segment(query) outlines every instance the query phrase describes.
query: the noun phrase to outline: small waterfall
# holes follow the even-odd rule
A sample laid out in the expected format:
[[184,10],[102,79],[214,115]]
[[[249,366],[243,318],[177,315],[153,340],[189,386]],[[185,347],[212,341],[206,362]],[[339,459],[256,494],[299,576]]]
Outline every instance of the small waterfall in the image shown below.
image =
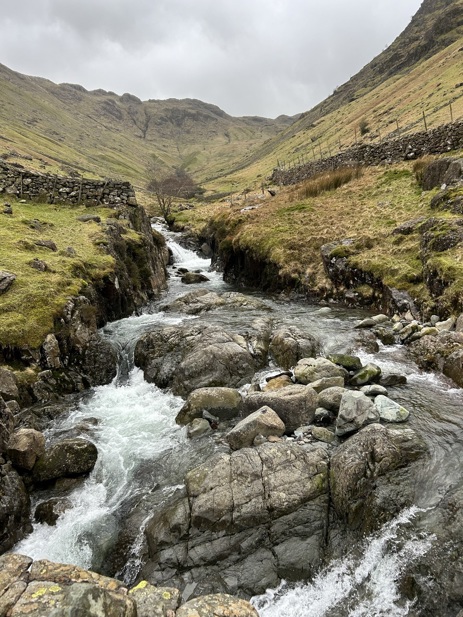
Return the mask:
[[[118,375],[111,384],[95,388],[87,397],[73,408],[47,432],[47,441],[54,441],[73,432],[76,426],[84,427],[85,436],[96,444],[98,449],[98,460],[90,476],[68,497],[71,505],[53,527],[43,524],[35,524],[33,532],[15,547],[15,551],[34,558],[74,564],[86,568],[100,569],[102,558],[117,536],[121,506],[145,495],[158,485],[165,483],[166,498],[173,488],[168,484],[176,479],[181,457],[174,454],[175,463],[171,463],[172,477],[166,479],[164,456],[179,449],[183,450],[185,457],[189,455],[185,432],[175,422],[175,417],[183,403],[183,399],[144,381],[143,372],[133,366],[133,353],[136,342],[143,333],[153,328],[179,324],[194,317],[167,315],[152,305],[143,315],[129,317],[109,324],[103,328],[102,335],[117,348],[119,357]],[[211,261],[202,258],[171,240],[169,244],[183,267],[208,270]],[[132,580],[139,564],[136,545],[133,554],[120,575]],[[168,298],[189,291],[180,283],[170,286]],[[135,543],[141,544],[142,530]]]
[[276,590],[269,590],[266,594],[254,597],[252,602],[262,617],[400,617],[408,615],[411,605],[409,601],[401,599],[399,584],[404,568],[430,549],[433,538],[416,536],[410,528],[410,523],[420,510],[412,507],[390,523],[384,526],[380,533],[372,538],[367,539],[360,555],[350,555],[332,564],[318,575],[311,584],[300,584],[291,586],[284,582]]
[[98,457],[97,464],[87,480],[70,495],[71,506],[58,520],[54,528],[44,524],[36,524],[34,532],[15,547],[15,551],[31,556],[35,559],[44,558],[54,561],[74,564],[87,568],[96,567],[106,547],[112,542],[117,529],[117,514],[122,502],[147,489],[141,487],[143,482],[150,479],[149,472],[146,478],[140,477],[140,470],[144,465],[152,468],[155,460],[165,451],[179,446],[185,439],[184,433],[175,423],[174,419],[183,402],[180,398],[167,393],[144,381],[142,371],[133,368],[125,385],[119,385],[116,379],[112,384],[96,388],[89,400],[80,404],[50,431],[50,437],[58,436],[79,424],[84,425],[91,419],[95,426],[89,436],[98,446]]

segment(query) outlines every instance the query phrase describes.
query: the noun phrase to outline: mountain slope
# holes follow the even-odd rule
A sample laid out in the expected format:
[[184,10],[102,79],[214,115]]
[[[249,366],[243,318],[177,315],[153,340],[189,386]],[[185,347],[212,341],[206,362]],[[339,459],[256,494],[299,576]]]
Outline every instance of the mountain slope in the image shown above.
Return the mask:
[[[244,157],[227,178],[218,179],[212,186],[252,186],[253,178],[269,174],[278,164],[296,165],[304,161],[329,156],[360,141],[376,141],[424,128],[423,112],[428,128],[463,117],[463,0],[425,0],[409,25],[385,51],[380,54],[347,82],[335,90],[333,94],[309,111],[303,113],[297,121]],[[366,124],[368,131],[362,136],[360,130],[362,120]]]
[[72,84],[55,84],[49,80],[21,75],[0,64],[0,154],[16,151],[21,154],[43,159],[53,172],[64,165],[84,174],[123,177],[139,185],[145,185],[147,167],[154,163],[164,166],[184,168],[200,179],[212,169],[219,173],[241,155],[290,124],[294,119],[285,116],[272,120],[256,117],[233,118],[215,106],[191,99],[181,100],[171,99],[163,101],[151,100],[143,102],[133,95],[125,94],[121,96],[103,90],[89,91],[80,86]]

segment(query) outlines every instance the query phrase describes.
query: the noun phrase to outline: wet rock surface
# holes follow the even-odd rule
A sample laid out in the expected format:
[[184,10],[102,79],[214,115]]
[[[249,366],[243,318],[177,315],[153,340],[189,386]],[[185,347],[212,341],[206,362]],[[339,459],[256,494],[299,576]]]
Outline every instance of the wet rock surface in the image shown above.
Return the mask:
[[277,329],[272,335],[269,350],[278,365],[285,369],[289,369],[293,367],[303,358],[307,358],[314,357],[319,354],[321,348],[318,340],[310,334],[302,331],[298,328],[294,326],[285,327]]
[[50,480],[54,480],[61,477],[85,474],[92,470],[96,462],[98,454],[96,446],[91,442],[81,438],[74,439],[66,439],[54,444],[45,451],[43,455],[39,457],[33,468],[33,476],[35,481],[42,482]]
[[135,350],[135,364],[144,370],[145,379],[161,387],[170,387],[175,394],[186,395],[193,390],[203,387],[236,387],[245,384],[262,364],[257,350],[251,348],[249,337],[226,331],[218,327],[205,325],[195,326],[170,327],[144,335],[137,343]]
[[263,407],[252,413],[238,423],[232,430],[228,432],[226,438],[232,449],[237,450],[241,448],[251,446],[257,436],[267,437],[272,435],[279,437],[283,435],[286,429],[285,425],[276,413],[270,407]]
[[37,458],[44,454],[45,450],[45,438],[43,434],[33,429],[24,429],[16,430],[10,437],[7,448],[7,455],[15,467],[21,469],[29,471],[33,468],[36,462]]
[[269,306],[263,301],[259,299],[247,296],[238,292],[230,292],[218,293],[205,289],[198,289],[175,300],[169,304],[161,306],[162,310],[169,312],[179,312],[194,315],[217,309],[228,308],[235,308],[255,310],[271,310]]
[[[328,508],[328,457],[323,447],[315,447],[310,451],[295,445],[266,443],[256,448],[244,448],[229,455],[219,454],[186,475],[187,498],[180,499],[151,520],[146,529],[150,558],[144,568],[143,575],[155,585],[169,578],[181,582],[192,580],[198,584],[200,594],[204,592],[203,577],[217,588],[229,593],[235,593],[239,590],[252,594],[276,583],[279,576],[297,576],[310,571],[321,562]],[[298,561],[303,552],[306,558]]]
[[411,485],[400,487],[404,479],[390,474],[400,468],[404,467],[423,456],[427,449],[423,442],[414,431],[408,428],[392,429],[376,423],[364,428],[349,439],[336,450],[331,459],[330,473],[332,498],[337,517],[346,522],[349,529],[368,533],[378,528],[380,524],[413,503],[414,497]]
[[209,388],[200,388],[195,390],[189,394],[185,403],[177,415],[176,420],[178,424],[187,424],[196,418],[202,417],[204,410],[219,420],[229,420],[238,416],[242,407],[242,396],[236,389],[223,387],[211,387]]
[[31,531],[30,514],[30,499],[24,483],[22,479],[14,468],[8,463],[3,462],[0,466],[0,554],[12,548],[14,544],[24,537],[27,532]]
[[235,617],[258,617],[257,611],[247,602],[243,600],[238,600],[226,594],[216,594],[205,596],[188,602],[177,611],[177,617],[228,617],[232,615]]
[[309,424],[313,421],[316,408],[318,407],[318,396],[316,392],[312,387],[299,384],[295,384],[274,391],[270,391],[251,393],[243,399],[243,415],[245,416],[250,414],[265,406],[270,407],[280,418],[284,424],[287,431],[292,431],[303,425]]

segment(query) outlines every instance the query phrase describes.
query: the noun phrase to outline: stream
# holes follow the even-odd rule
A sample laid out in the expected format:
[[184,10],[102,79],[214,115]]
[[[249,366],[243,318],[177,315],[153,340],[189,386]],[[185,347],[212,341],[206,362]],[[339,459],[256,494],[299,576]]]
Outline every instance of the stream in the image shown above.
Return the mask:
[[[14,551],[34,558],[74,564],[88,569],[105,570],[105,557],[113,545],[122,517],[128,516],[134,504],[146,503],[138,522],[139,534],[132,544],[129,558],[117,575],[128,584],[133,583],[140,569],[144,526],[153,510],[172,496],[182,486],[184,473],[205,460],[222,446],[212,437],[208,445],[188,440],[185,429],[175,424],[175,416],[184,403],[183,399],[144,381],[142,371],[132,365],[135,342],[146,331],[195,319],[238,331],[256,317],[271,316],[275,323],[292,324],[315,335],[323,343],[323,354],[352,351],[358,332],[352,327],[366,312],[334,307],[329,312],[310,305],[249,292],[267,303],[270,311],[221,309],[197,317],[163,312],[159,307],[198,287],[181,284],[178,267],[205,273],[210,280],[206,287],[216,292],[233,291],[232,287],[223,282],[221,274],[209,270],[211,262],[178,245],[174,235],[164,230],[176,267],[170,267],[169,287],[161,299],[146,308],[143,314],[108,324],[101,334],[117,348],[120,360],[118,375],[111,384],[99,387],[71,401],[68,411],[45,433],[48,443],[69,436],[81,435],[93,441],[98,447],[98,461],[91,475],[69,495],[71,504],[54,527],[35,523],[33,532],[15,547]],[[433,541],[432,536],[416,532],[413,522],[418,514],[437,505],[445,494],[459,483],[463,461],[463,393],[442,376],[421,372],[407,356],[406,349],[398,346],[380,346],[380,352],[373,354],[360,350],[355,352],[363,362],[375,362],[386,372],[407,374],[407,386],[390,388],[390,396],[411,411],[409,426],[417,431],[427,443],[431,453],[418,476],[416,506],[406,511],[352,553],[329,565],[309,584],[288,585],[283,582],[279,588],[252,599],[261,616],[323,617],[409,615],[412,605],[400,598],[399,581],[403,566],[428,551]],[[38,502],[52,495],[42,491],[37,497]]]

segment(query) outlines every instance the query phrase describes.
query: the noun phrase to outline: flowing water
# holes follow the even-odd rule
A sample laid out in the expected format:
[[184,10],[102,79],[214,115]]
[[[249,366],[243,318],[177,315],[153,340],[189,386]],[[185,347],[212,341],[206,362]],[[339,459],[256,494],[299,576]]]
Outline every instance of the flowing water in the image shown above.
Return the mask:
[[[113,545],[122,518],[128,515],[133,505],[146,501],[146,519],[139,521],[140,530],[133,543],[130,558],[118,575],[128,583],[133,582],[138,572],[144,525],[152,508],[169,498],[178,488],[186,471],[208,457],[218,445],[200,447],[188,441],[184,430],[173,421],[184,400],[143,381],[143,373],[133,366],[133,349],[138,338],[147,330],[196,319],[238,330],[245,328],[255,317],[270,317],[277,323],[295,325],[316,335],[323,345],[325,353],[355,350],[358,333],[352,326],[363,313],[339,308],[326,312],[319,307],[250,293],[266,302],[268,310],[219,309],[199,318],[164,312],[160,307],[197,286],[187,288],[181,282],[177,267],[204,272],[210,279],[207,288],[220,292],[231,290],[218,273],[209,271],[210,262],[177,244],[173,235],[166,233],[175,263],[170,273],[169,288],[162,299],[146,308],[145,312],[107,325],[101,333],[119,350],[120,365],[117,377],[111,384],[96,388],[70,405],[69,412],[48,431],[47,439],[51,441],[76,433],[83,434],[97,444],[99,456],[94,471],[69,495],[71,505],[53,527],[37,523],[32,533],[15,547],[15,551],[32,556],[101,570],[105,556]],[[418,510],[411,509],[382,529],[380,533],[342,560],[332,564],[310,584],[291,586],[285,584],[254,600],[262,616],[330,617],[408,615],[410,606],[399,598],[398,581],[403,568],[429,549],[433,539],[415,532],[412,524]],[[460,480],[459,468],[463,462],[463,394],[442,377],[423,373],[407,358],[406,351],[399,347],[381,347],[379,353],[358,352],[362,360],[376,362],[387,372],[397,372],[408,375],[407,387],[390,388],[390,396],[412,411],[410,425],[429,443],[431,453],[416,486],[416,507],[431,508]]]

